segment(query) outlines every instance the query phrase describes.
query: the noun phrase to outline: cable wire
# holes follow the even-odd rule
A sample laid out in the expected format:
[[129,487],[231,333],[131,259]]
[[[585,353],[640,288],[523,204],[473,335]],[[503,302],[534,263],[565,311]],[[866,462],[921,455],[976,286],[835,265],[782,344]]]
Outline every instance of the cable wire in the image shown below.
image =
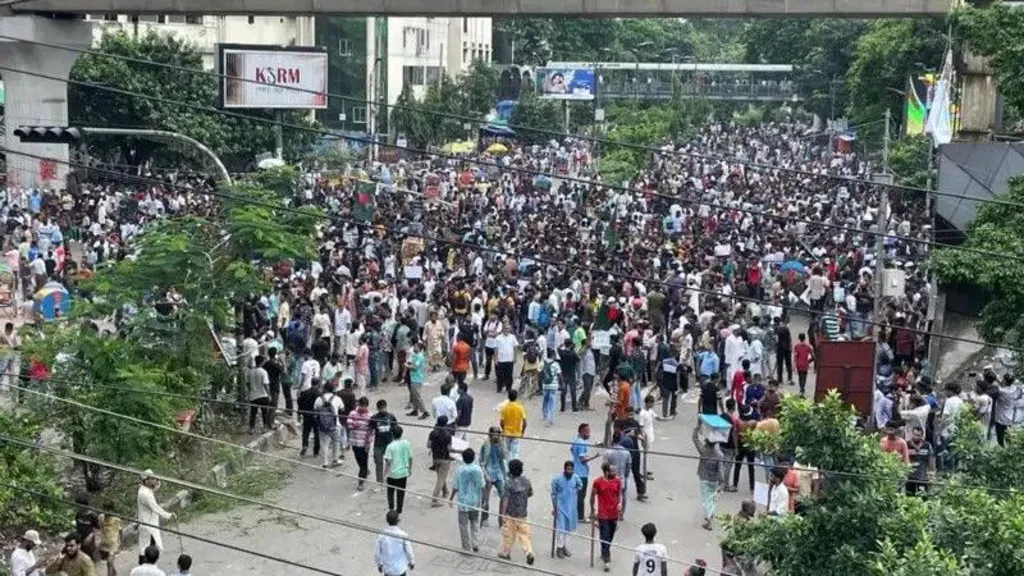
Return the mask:
[[[493,167],[502,170],[552,178],[567,182],[571,182],[628,192],[635,195],[648,194],[683,203],[751,214],[757,216],[797,222],[837,230],[841,230],[893,239],[973,253],[985,256],[1024,262],[1024,256],[1010,255],[982,249],[959,246],[950,246],[926,239],[883,233],[881,227],[877,232],[864,229],[831,224],[748,208],[721,205],[702,200],[692,200],[684,197],[607,184],[601,182],[520,167],[506,166],[499,163],[428,152],[424,150],[392,144],[380,143],[370,139],[346,136],[348,140],[356,142],[473,164]],[[290,124],[270,119],[258,118],[202,105],[176,101],[146,94],[142,94],[90,82],[78,81],[40,73],[26,71],[6,66],[0,66],[0,70],[8,71],[70,84],[86,86],[131,97],[135,97],[250,121],[323,135],[331,135],[332,132],[314,127]]]
[[74,508],[88,510],[95,513],[118,518],[145,527],[152,528],[217,547],[223,548],[234,551],[287,565],[330,576],[345,576],[338,572],[334,572],[254,550],[217,541],[191,533],[140,521],[135,517],[125,515],[61,498],[39,491],[6,482],[0,479],[0,486],[13,490],[28,494],[37,498],[45,499]]
[[[570,137],[610,146],[618,146],[642,151],[719,161],[725,160],[732,163],[768,171],[780,171],[813,177],[833,179],[851,183],[859,183],[936,195],[963,198],[959,195],[924,188],[878,182],[866,179],[758,163],[734,157],[672,150],[667,151],[651,146],[590,136],[576,135],[548,129],[508,124],[508,129],[530,131],[553,136]],[[201,70],[139,58],[115,54],[63,44],[32,40],[0,34],[0,39],[15,40],[37,45],[100,57],[132,62],[172,70],[261,85],[257,80],[229,75],[213,71]],[[481,119],[467,116],[414,107],[380,103],[375,101],[294,86],[277,86],[278,89],[326,96],[346,101],[455,119],[473,123],[481,123]],[[1024,208],[1023,204],[992,198],[977,201]],[[86,81],[85,85],[95,88],[101,87]],[[865,125],[884,121],[878,120],[860,124]],[[387,145],[382,143],[372,142],[381,146]],[[345,135],[346,139],[358,141]],[[888,76],[877,76],[882,79]]]
[[[93,406],[73,400],[11,384],[10,388],[110,416],[173,433],[262,456],[273,460],[319,471],[324,471],[322,467],[310,463],[263,451],[216,438],[205,436],[188,431]],[[389,489],[387,483],[361,478],[355,474],[331,470],[336,477],[345,477]],[[389,487],[410,496],[417,496],[432,501],[437,501],[437,497],[405,488]],[[489,509],[478,506],[468,506],[460,504],[460,508],[476,511],[504,519],[512,517],[498,513],[491,513]],[[568,536],[590,542],[599,542],[598,538],[572,532],[565,532]],[[542,530],[551,531],[553,527],[523,519],[514,519]],[[633,548],[610,541],[609,546],[629,552],[635,551]],[[666,561],[677,563],[687,566],[693,566],[693,563],[666,557]],[[570,511],[575,514],[576,510]]]
[[[387,533],[380,529],[316,513],[304,511],[206,486],[193,482],[161,474],[147,472],[131,467],[122,465],[44,444],[29,441],[0,434],[0,441],[5,441],[27,448],[46,452],[71,459],[138,476],[145,475],[155,479],[184,487],[196,491],[204,492],[252,505],[266,508],[326,523],[360,531],[379,535]],[[520,564],[499,558],[443,545],[412,537],[406,536],[405,540],[414,544],[471,557],[478,558],[526,571],[553,576],[571,576],[562,571],[553,571],[538,567]],[[721,571],[708,568],[709,571],[725,574]]]
[[[807,313],[807,309],[785,304],[776,304],[770,301],[694,287],[682,287],[674,286],[666,281],[624,273],[568,262],[558,262],[545,258],[516,251],[477,245],[388,227],[330,214],[319,214],[320,218],[377,231],[382,229],[399,237],[413,237],[440,244],[445,244],[470,250],[487,252],[528,259],[557,268],[568,268],[627,280],[659,285],[674,289],[683,289],[701,294],[745,302],[775,306],[784,310]],[[149,178],[149,182],[191,194],[197,193],[226,199],[236,202],[288,212],[293,212],[309,216],[309,212],[304,210],[251,199],[222,192],[189,190],[183,187],[169,184]],[[902,326],[901,329],[917,334],[959,342],[989,346],[997,346],[1013,351],[1024,353],[1024,347],[996,344],[978,340]],[[37,155],[8,149],[0,146],[0,152],[48,160],[71,166],[80,165],[72,161]],[[890,324],[873,320],[864,319],[857,322],[867,325],[894,328]]]

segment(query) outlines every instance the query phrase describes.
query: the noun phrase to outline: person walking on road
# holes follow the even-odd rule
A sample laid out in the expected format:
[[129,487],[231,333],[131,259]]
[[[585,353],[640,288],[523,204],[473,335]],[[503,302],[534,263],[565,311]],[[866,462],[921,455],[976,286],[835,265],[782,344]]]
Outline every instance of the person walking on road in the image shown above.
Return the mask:
[[396,424],[393,429],[393,440],[388,444],[384,454],[385,469],[384,474],[386,478],[388,508],[401,514],[403,510],[406,489],[413,462],[411,444],[403,437],[403,429]]
[[623,502],[624,490],[623,485],[614,468],[609,462],[603,462],[602,467],[602,476],[596,479],[590,497],[590,507],[591,517],[597,520],[600,540],[601,556],[605,572],[610,572],[610,554],[611,544],[614,538],[618,523],[623,517]]
[[449,497],[448,480],[452,460],[451,456],[452,436],[447,417],[442,415],[437,418],[435,426],[431,431],[428,437],[428,446],[432,459],[432,467],[436,474],[436,481],[432,495],[433,499],[431,503],[431,507],[441,507],[443,498]]
[[[397,417],[388,411],[386,399],[379,399],[376,404],[377,411],[370,419],[370,435],[373,441],[373,458],[375,469],[375,480],[378,485],[385,483],[384,468],[384,456],[387,446],[392,442],[394,429],[398,426]],[[375,487],[373,492],[379,492],[381,488]]]
[[[139,524],[139,533],[138,537],[139,547],[139,564],[143,563],[146,548],[152,545],[162,550],[162,543],[161,532],[159,528],[161,520],[169,520],[175,518],[175,514],[164,510],[159,504],[155,496],[155,490],[159,488],[159,480],[153,477],[153,471],[146,469],[141,478],[141,482],[137,495],[137,520]],[[76,551],[78,545],[76,540]]]
[[481,446],[479,456],[480,464],[484,472],[485,482],[482,499],[481,527],[486,527],[488,523],[488,515],[490,503],[490,495],[492,488],[496,491],[500,501],[504,498],[507,475],[505,449],[501,439],[501,428],[493,426],[489,429],[488,437]]
[[339,418],[339,414],[344,408],[344,403],[336,393],[327,386],[321,395],[315,400],[313,408],[316,416],[318,431],[322,438],[323,448],[323,461],[321,466],[325,469],[342,464],[339,456],[341,445],[341,438]]
[[508,390],[508,401],[500,411],[500,422],[506,445],[506,453],[508,458],[518,458],[521,438],[525,435],[527,424],[525,407],[518,401],[519,395],[516,390]]
[[369,446],[371,431],[369,407],[369,399],[364,396],[358,399],[356,409],[350,413],[347,419],[348,434],[351,448],[358,467],[358,477],[357,490],[363,491],[365,480],[368,476]]
[[378,536],[376,542],[376,551],[375,556],[378,572],[386,576],[406,576],[409,571],[414,569],[414,556],[412,547],[405,532],[398,527],[400,515],[396,510],[389,510],[386,514],[387,525]]
[[450,506],[457,498],[458,508],[458,523],[462,549],[468,551],[479,552],[478,539],[481,501],[485,482],[483,470],[475,461],[476,455],[472,448],[467,448],[462,453],[463,463],[457,468],[452,484],[452,490],[449,502]]
[[572,442],[570,449],[574,466],[574,474],[581,480],[581,484],[577,499],[577,505],[578,521],[582,522],[586,521],[585,508],[589,474],[589,462],[599,457],[600,454],[588,455],[590,434],[589,424],[581,423],[578,427],[578,435]]
[[703,512],[702,528],[709,531],[713,530],[713,522],[717,496],[717,491],[721,476],[721,467],[724,456],[717,443],[713,443],[700,436],[700,425],[694,428],[692,439],[700,457],[697,468],[700,485],[700,493]]
[[635,549],[635,558],[632,572],[632,576],[668,576],[668,554],[665,545],[653,542],[658,531],[654,523],[647,523],[641,527],[641,533],[646,541]]
[[406,416],[414,417],[418,415],[421,420],[431,417],[422,398],[422,391],[426,376],[426,360],[422,341],[417,341],[413,346],[413,350],[407,362],[409,383],[411,410]]
[[563,473],[555,477],[551,483],[551,497],[556,533],[556,558],[567,558],[572,556],[568,549],[568,535],[577,529],[577,498],[580,490],[581,480],[573,473],[575,465],[572,461],[566,461],[563,465]]
[[526,520],[527,516],[528,501],[533,495],[532,485],[528,479],[523,476],[523,464],[521,460],[513,459],[509,464],[509,479],[505,489],[505,493],[501,500],[500,511],[502,519],[502,531],[501,550],[498,557],[505,560],[511,560],[511,549],[514,541],[518,539],[525,555],[527,565],[532,565],[535,559],[530,538],[530,527]]

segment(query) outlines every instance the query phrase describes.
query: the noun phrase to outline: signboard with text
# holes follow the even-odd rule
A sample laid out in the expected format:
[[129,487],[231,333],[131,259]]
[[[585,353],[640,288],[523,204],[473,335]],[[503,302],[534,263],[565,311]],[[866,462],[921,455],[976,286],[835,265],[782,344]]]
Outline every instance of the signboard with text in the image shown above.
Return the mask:
[[595,96],[595,77],[593,68],[543,68],[537,70],[538,94],[543,98],[569,100],[593,100]]
[[326,51],[313,47],[289,48],[255,45],[219,45],[218,63],[221,80],[221,104],[223,108],[247,109],[327,109],[328,57]]

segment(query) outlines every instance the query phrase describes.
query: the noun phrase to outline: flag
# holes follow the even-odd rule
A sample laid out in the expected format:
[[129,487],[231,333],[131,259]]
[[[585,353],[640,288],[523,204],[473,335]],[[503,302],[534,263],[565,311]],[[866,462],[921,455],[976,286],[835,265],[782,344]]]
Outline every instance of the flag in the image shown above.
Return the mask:
[[905,114],[905,134],[911,136],[920,135],[924,133],[924,128],[926,116],[926,109],[919,97],[912,79],[908,79],[908,86],[906,95]]
[[953,125],[950,110],[950,100],[953,77],[952,55],[951,51],[947,51],[939,80],[935,87],[935,91],[925,126],[925,132],[931,135],[934,146],[949,143],[952,139]]
[[372,221],[374,214],[376,185],[371,182],[365,182],[361,181],[356,183],[356,188],[353,208],[352,213],[354,218],[367,222]]

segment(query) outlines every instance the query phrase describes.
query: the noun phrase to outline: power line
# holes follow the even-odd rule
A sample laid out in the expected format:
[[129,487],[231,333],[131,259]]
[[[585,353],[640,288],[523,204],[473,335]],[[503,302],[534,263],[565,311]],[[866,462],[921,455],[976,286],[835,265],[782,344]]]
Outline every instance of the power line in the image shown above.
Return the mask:
[[[769,171],[780,171],[820,178],[827,178],[852,183],[859,183],[944,196],[963,197],[953,194],[923,188],[877,182],[867,179],[839,175],[757,163],[733,157],[673,150],[668,152],[652,146],[588,136],[576,135],[548,129],[506,124],[509,129],[528,131],[554,136],[567,137],[595,142],[604,145],[624,147],[643,151],[720,161],[725,160],[733,163]],[[201,70],[139,58],[115,54],[63,44],[53,43],[10,36],[0,35],[0,39],[15,40],[31,44],[101,57],[115,59],[178,71],[255,84],[262,84],[255,80],[211,71]],[[481,119],[467,116],[393,104],[385,104],[371,100],[291,86],[278,86],[279,89],[326,96],[342,100],[443,117],[474,123],[481,123]],[[1015,207],[1024,207],[1023,205],[994,198],[977,200]],[[387,147],[386,144],[344,136],[350,140],[371,143]],[[103,86],[84,81],[83,85],[96,88]],[[76,82],[66,79],[50,78],[59,81]],[[890,75],[875,77],[880,78],[894,77]]]
[[[675,286],[665,281],[568,262],[557,262],[543,257],[436,237],[420,233],[395,229],[329,214],[318,215],[324,219],[373,230],[383,229],[397,236],[407,236],[475,251],[487,252],[522,258],[528,258],[536,262],[559,268],[567,268],[634,281],[665,286],[671,289],[683,289],[706,295],[740,301],[773,306],[783,309],[804,313],[809,311],[795,306],[773,303],[769,301],[694,287],[683,287]],[[293,212],[309,216],[308,211],[255,200],[221,192],[206,191],[197,193],[222,198],[236,202],[288,212]],[[912,333],[954,341],[990,346],[995,344],[963,337],[933,332],[903,326],[901,328]],[[70,166],[81,166],[72,161],[20,152],[0,147],[0,152],[46,160]],[[198,192],[149,178],[149,182],[189,193]],[[890,324],[866,319],[857,322],[867,325],[893,328]],[[1024,353],[1024,348],[998,344],[1001,348]],[[148,179],[135,178],[144,181]]]
[[[181,486],[196,491],[204,492],[252,505],[266,508],[330,524],[379,535],[387,533],[380,529],[312,512],[308,512],[253,498],[236,494],[166,475],[147,472],[78,453],[72,452],[46,445],[0,434],[0,440],[34,450],[38,450],[117,471],[138,476],[145,475],[158,480]],[[464,556],[475,557],[522,570],[552,576],[568,576],[563,572],[557,572],[534,566],[524,565],[498,558],[434,543],[424,540],[406,536],[404,539],[411,543],[458,554]],[[723,573],[719,570],[707,569],[714,572]]]
[[340,573],[319,568],[247,548],[224,543],[190,533],[142,521],[130,516],[60,498],[44,492],[9,483],[0,479],[0,486],[13,490],[22,492],[41,499],[45,499],[74,508],[88,510],[98,514],[118,518],[144,527],[153,528],[172,534],[187,538],[213,546],[223,548],[317,573],[332,576],[345,576]]
[[[324,469],[313,464],[265,452],[216,438],[205,436],[173,427],[89,405],[70,399],[12,384],[8,384],[11,388],[92,411],[201,440],[265,456],[278,461],[286,462],[320,471]],[[884,479],[884,476],[859,472],[840,471],[808,467],[790,466],[792,470],[833,476],[876,479]],[[717,459],[689,454],[645,450],[646,455],[697,461],[721,461]],[[523,435],[519,439],[557,445],[572,446],[573,442]],[[410,422],[398,423],[403,427],[434,429],[433,426]],[[996,492],[1009,492],[1013,490],[986,486],[964,486]],[[404,489],[394,488],[409,494],[419,496],[433,500],[433,496]],[[146,391],[99,385],[101,387],[140,393],[150,393]],[[267,407],[249,402],[235,402],[235,406]],[[923,481],[924,485],[947,486],[949,482]],[[360,480],[356,475],[335,471],[335,475]],[[71,381],[51,378],[48,381],[74,385]],[[466,430],[470,434],[489,436],[489,432]],[[470,507],[475,510],[498,516],[480,507]],[[366,482],[382,486],[386,485],[366,478]],[[549,530],[550,528],[534,523],[526,522],[542,529]],[[295,410],[296,413],[316,414],[315,412]],[[670,560],[676,562],[689,564],[678,560]],[[198,401],[205,399],[190,398]],[[366,418],[372,418],[372,413]],[[575,536],[589,540],[581,536]]]
[[[655,192],[648,192],[653,196],[661,197],[677,202],[752,214],[758,216],[802,223],[837,230],[841,230],[893,239],[973,253],[985,256],[1019,261],[1024,263],[1024,256],[1009,255],[987,250],[962,246],[950,246],[926,239],[883,233],[879,224],[879,232],[869,230],[810,220],[748,208],[719,205],[702,199],[696,200]],[[77,81],[39,73],[25,71],[1,65],[0,70],[4,70],[65,83],[87,86],[132,97],[136,97],[241,119],[320,134],[331,134],[330,132],[315,128],[248,116],[207,106],[181,102],[145,94],[139,94],[120,89],[88,82]],[[565,181],[623,191],[636,195],[645,194],[644,190],[611,185],[596,181],[550,173],[521,167],[505,166],[498,163],[474,159],[466,159],[444,154],[437,154],[414,148],[376,142],[372,140],[346,136],[350,140],[367,144],[406,151],[484,166],[489,166],[503,170],[553,178]]]
[[[267,452],[215,438],[198,434],[188,431],[93,406],[73,400],[34,390],[9,383],[10,388],[102,414],[170,432],[259,455],[275,460],[319,471],[324,469],[313,464]],[[334,475],[357,480],[386,488],[388,484],[367,478],[363,479],[354,474],[334,470]],[[467,506],[459,504],[460,507],[501,518],[512,518],[499,513],[491,513],[488,509],[478,506]],[[434,496],[404,488],[391,488],[403,492],[407,495],[418,496],[433,501],[437,500]],[[568,536],[595,543],[599,539],[567,531]],[[522,521],[527,524],[542,530],[551,530],[554,528],[526,520]],[[612,542],[608,545],[627,551],[633,551],[633,548]],[[672,558],[666,558],[667,561],[689,566],[695,564]]]

